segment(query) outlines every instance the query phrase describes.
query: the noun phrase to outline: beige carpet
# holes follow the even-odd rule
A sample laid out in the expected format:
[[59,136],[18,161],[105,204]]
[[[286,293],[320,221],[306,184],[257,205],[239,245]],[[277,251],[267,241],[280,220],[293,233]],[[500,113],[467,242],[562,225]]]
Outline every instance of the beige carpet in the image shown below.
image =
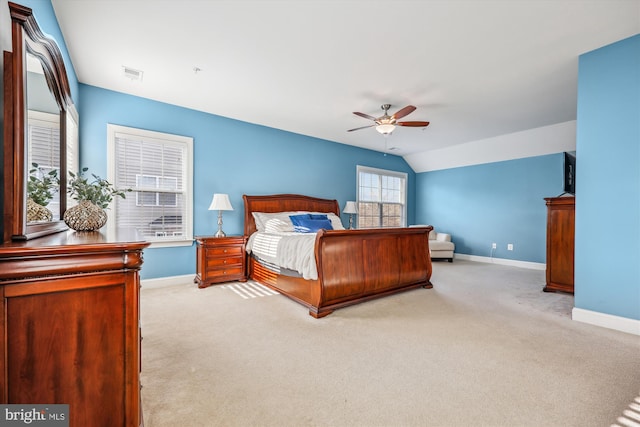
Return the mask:
[[142,392],[146,427],[177,426],[597,426],[607,427],[631,419],[622,415],[640,394],[640,337],[571,321],[572,295],[543,293],[544,271],[456,260],[452,263],[434,262],[433,290],[420,289],[342,309],[323,319],[312,319],[305,308],[281,295],[244,298],[225,285],[199,289],[193,284],[142,290],[141,302],[143,343]]

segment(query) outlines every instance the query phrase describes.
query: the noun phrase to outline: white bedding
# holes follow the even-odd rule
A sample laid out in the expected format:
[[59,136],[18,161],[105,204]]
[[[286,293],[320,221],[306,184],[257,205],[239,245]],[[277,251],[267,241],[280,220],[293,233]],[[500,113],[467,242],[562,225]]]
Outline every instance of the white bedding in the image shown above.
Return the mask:
[[248,254],[252,252],[260,258],[266,261],[277,265],[283,268],[294,270],[300,273],[304,279],[316,280],[318,277],[314,253],[314,249],[316,233],[279,232],[279,233],[256,232],[251,235],[248,241],[246,248]]

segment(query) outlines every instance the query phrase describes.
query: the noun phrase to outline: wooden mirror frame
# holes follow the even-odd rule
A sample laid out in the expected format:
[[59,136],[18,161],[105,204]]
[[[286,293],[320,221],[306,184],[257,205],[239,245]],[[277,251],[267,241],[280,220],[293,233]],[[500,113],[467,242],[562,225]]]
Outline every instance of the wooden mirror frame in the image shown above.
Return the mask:
[[[8,2],[12,23],[12,52],[4,51],[4,158],[3,241],[25,240],[66,230],[67,226],[62,219],[66,206],[66,186],[67,166],[66,162],[67,116],[73,103],[63,58],[56,42],[41,31],[30,8],[10,2]],[[60,201],[60,212],[58,220],[41,223],[26,223],[26,184],[28,175],[27,134],[26,71],[26,52],[37,57],[41,62],[49,89],[60,109],[60,190],[58,194]]]

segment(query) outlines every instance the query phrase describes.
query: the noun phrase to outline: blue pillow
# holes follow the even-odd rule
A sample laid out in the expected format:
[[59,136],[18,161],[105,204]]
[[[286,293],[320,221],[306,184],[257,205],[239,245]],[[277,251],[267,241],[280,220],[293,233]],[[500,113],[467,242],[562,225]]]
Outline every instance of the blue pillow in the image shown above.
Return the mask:
[[309,217],[312,219],[328,219],[327,215],[325,214],[309,214]]
[[309,219],[311,218],[310,214],[306,213],[305,214],[291,215],[289,217],[294,225],[294,226],[296,225],[295,221],[299,219]]
[[313,219],[306,215],[291,215],[290,218],[294,226],[294,231],[302,233],[314,233],[321,229],[332,230],[333,228],[330,220],[326,219]]

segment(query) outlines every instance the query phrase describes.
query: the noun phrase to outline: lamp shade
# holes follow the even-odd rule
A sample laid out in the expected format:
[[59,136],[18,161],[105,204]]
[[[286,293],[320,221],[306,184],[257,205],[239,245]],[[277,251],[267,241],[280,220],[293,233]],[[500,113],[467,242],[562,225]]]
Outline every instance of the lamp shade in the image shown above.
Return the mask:
[[355,201],[347,201],[343,210],[344,213],[351,214],[356,214],[357,212],[357,206]]
[[213,197],[212,201],[208,209],[209,210],[234,210],[230,202],[227,194],[220,194],[216,193]]

